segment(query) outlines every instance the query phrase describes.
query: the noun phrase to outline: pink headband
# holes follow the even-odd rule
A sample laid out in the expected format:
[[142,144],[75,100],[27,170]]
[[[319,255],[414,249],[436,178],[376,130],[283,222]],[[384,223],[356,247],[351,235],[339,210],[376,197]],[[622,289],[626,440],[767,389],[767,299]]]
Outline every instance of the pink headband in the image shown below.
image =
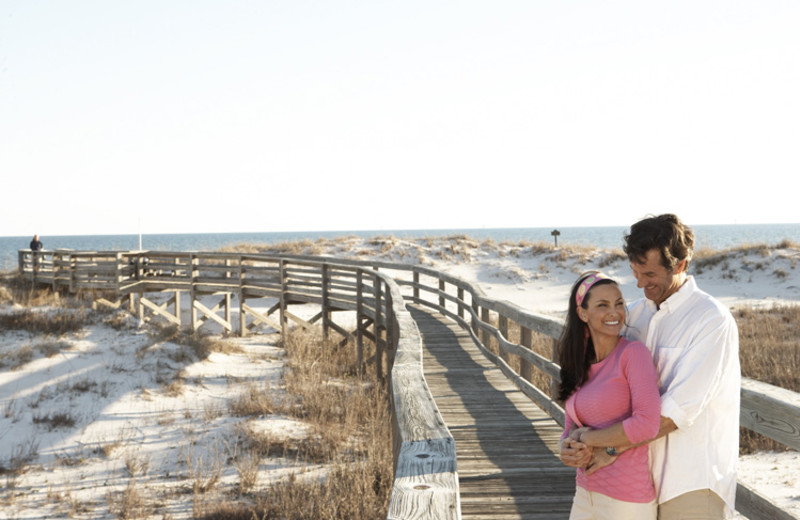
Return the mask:
[[588,276],[583,280],[577,290],[576,295],[576,302],[578,307],[581,306],[584,299],[593,285],[602,280],[611,280],[611,278],[604,274],[599,272]]

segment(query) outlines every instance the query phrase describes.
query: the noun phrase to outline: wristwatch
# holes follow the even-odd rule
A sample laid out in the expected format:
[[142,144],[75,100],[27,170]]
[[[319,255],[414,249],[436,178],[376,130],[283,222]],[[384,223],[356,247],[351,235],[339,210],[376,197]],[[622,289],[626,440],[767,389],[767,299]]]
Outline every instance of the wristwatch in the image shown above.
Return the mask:
[[606,446],[605,451],[609,456],[617,456],[617,451],[615,447],[607,447]]

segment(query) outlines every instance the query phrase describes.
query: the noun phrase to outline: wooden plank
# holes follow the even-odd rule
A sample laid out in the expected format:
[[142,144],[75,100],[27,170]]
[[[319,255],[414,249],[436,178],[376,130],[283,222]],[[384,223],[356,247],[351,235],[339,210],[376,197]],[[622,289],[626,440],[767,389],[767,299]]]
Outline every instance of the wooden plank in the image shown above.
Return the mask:
[[749,520],[798,520],[797,517],[781,509],[769,499],[756,491],[750,489],[740,483],[737,485],[736,500],[736,510],[744,515]]
[[412,306],[410,310],[416,321],[425,345],[424,356],[425,378],[442,416],[455,439],[462,518],[496,520],[568,518],[575,487],[575,470],[562,465],[557,455],[557,445],[562,429],[557,423],[528,399],[476,346],[472,334],[442,316]]
[[170,322],[179,326],[181,325],[180,316],[176,316],[166,311],[167,306],[175,300],[173,299],[161,305],[159,305],[146,298],[142,295],[139,299],[140,309],[140,317],[144,318],[144,315],[142,311],[144,307],[148,308],[154,314],[162,317],[166,319]]
[[777,387],[748,378],[742,378],[741,411],[740,417],[741,425],[766,436],[796,450],[800,450],[800,393]]
[[242,304],[241,307],[245,314],[253,317],[254,321],[246,328],[252,328],[258,324],[264,324],[273,328],[280,331],[281,327],[279,323],[269,318],[268,315],[269,314],[265,315],[245,304]]
[[221,304],[224,300],[219,303],[212,308],[209,308],[203,304],[198,300],[194,299],[192,303],[193,308],[202,312],[204,316],[199,319],[195,319],[193,326],[196,329],[209,319],[213,320],[227,330],[232,331],[232,325],[229,320],[226,321],[215,312],[221,308]]

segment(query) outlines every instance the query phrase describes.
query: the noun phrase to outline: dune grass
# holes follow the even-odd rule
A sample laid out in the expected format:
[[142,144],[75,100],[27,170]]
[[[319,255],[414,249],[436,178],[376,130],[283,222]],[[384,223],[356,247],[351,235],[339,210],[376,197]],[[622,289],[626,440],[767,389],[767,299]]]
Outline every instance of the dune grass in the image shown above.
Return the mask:
[[[242,448],[247,455],[237,462],[244,496],[211,505],[194,518],[205,520],[272,519],[346,519],[361,520],[385,518],[392,479],[392,458],[388,401],[385,388],[375,383],[374,369],[359,377],[352,345],[340,347],[331,342],[322,342],[317,334],[294,332],[284,343],[288,358],[281,392],[268,384],[245,388],[240,397],[231,403],[230,411],[234,416],[249,417],[276,414],[301,419],[308,427],[306,437],[277,439],[264,432],[257,432],[244,426]],[[252,471],[253,457],[289,456],[303,462],[326,465],[325,478],[305,477],[298,473],[272,486],[265,492],[248,493],[254,486]]]

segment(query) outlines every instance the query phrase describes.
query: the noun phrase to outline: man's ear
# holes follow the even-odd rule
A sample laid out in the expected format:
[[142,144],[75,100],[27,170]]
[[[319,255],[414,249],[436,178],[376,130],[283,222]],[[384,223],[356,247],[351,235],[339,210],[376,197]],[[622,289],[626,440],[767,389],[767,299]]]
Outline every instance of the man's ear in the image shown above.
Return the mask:
[[685,271],[686,265],[686,259],[684,259],[678,264],[677,269],[677,273],[680,273]]

